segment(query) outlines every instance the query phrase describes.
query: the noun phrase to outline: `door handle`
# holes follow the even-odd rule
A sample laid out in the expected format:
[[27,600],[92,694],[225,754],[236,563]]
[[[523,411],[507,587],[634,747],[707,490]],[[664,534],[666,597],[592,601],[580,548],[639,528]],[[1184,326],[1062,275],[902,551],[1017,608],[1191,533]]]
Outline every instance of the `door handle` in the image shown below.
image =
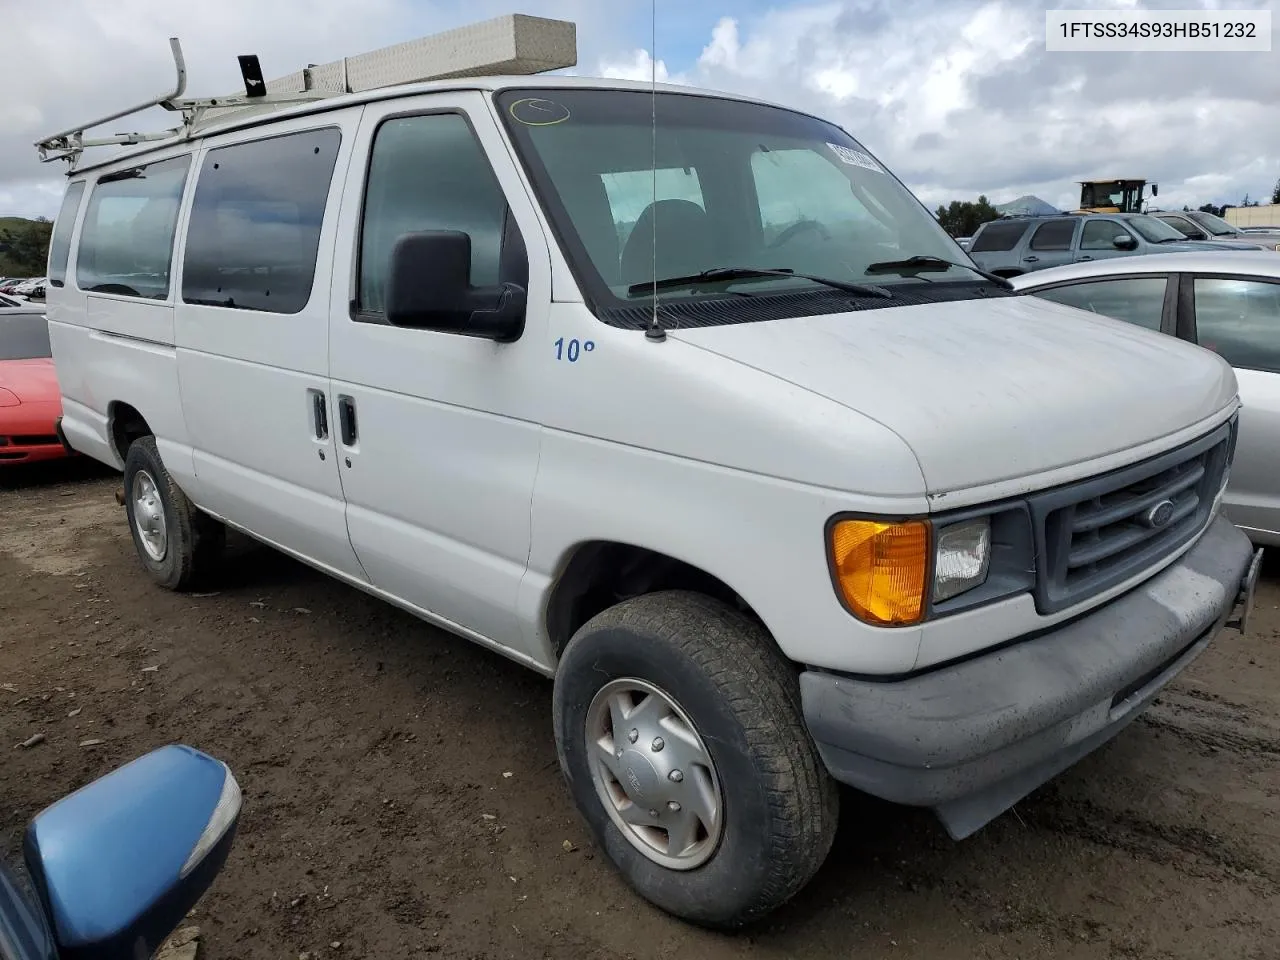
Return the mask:
[[1083,255],[1077,258],[1077,262],[1090,261],[1094,260],[1093,256]]
[[341,441],[344,446],[351,447],[355,445],[357,438],[357,424],[354,400],[348,396],[340,396],[338,399]]
[[329,430],[326,399],[324,393],[318,390],[311,390],[312,400],[313,423],[317,440],[324,441],[329,439]]
[[1029,256],[1023,258],[1023,262],[1027,262],[1029,263],[1034,262],[1038,262],[1039,258],[1035,256]]

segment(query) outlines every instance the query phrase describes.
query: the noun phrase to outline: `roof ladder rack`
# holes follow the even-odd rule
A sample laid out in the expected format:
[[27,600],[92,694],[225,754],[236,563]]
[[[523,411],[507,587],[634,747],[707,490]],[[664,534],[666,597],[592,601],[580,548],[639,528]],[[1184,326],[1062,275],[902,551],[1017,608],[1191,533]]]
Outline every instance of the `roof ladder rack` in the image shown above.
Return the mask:
[[[320,65],[312,65],[273,81],[264,80],[257,56],[238,57],[245,91],[221,97],[186,98],[187,70],[179,38],[169,38],[176,71],[175,88],[152,100],[91,120],[35,142],[41,162],[66,160],[73,172],[86,148],[183,139],[242,116],[290,105],[410,83],[486,75],[530,75],[576,66],[576,27],[572,22],[512,14]],[[86,138],[86,130],[157,107],[183,115],[182,125],[165,130]]]

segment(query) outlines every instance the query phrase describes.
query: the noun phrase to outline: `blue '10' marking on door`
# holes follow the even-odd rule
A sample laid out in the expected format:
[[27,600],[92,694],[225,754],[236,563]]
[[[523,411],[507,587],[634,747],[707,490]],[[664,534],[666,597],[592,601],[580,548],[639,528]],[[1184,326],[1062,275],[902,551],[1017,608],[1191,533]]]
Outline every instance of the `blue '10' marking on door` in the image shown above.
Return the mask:
[[556,360],[567,360],[572,363],[577,362],[582,352],[592,352],[595,348],[594,342],[590,340],[580,341],[576,338],[566,341],[563,337],[555,340]]

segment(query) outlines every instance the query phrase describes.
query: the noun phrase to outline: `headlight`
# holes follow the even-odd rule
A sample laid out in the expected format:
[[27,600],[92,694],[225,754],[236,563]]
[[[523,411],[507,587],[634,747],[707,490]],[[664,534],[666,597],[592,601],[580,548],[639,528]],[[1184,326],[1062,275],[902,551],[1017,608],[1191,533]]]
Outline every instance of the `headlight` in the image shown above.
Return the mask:
[[990,568],[991,550],[991,524],[986,517],[946,527],[937,532],[933,586],[933,601],[940,602],[952,598],[985,582]]
[[894,521],[851,517],[835,517],[828,527],[828,547],[833,584],[847,609],[861,621],[878,626],[910,626],[1029,590],[1034,586],[1034,550],[1028,513],[1021,505],[1007,505],[988,514]]

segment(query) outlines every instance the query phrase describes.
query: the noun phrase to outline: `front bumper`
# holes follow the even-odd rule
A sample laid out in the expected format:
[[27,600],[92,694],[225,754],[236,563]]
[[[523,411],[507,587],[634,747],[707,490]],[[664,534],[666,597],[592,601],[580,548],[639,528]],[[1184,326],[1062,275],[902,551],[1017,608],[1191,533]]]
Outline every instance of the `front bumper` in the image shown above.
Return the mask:
[[1217,516],[1193,547],[1177,562],[1119,598],[1048,633],[960,663],[898,681],[876,682],[809,670],[800,675],[805,719],[827,767],[837,780],[893,802],[934,808],[954,839],[966,837],[1111,738],[1140,713],[1162,689],[1206,648],[1247,592],[1245,579],[1258,571],[1249,539],[1227,520]]

